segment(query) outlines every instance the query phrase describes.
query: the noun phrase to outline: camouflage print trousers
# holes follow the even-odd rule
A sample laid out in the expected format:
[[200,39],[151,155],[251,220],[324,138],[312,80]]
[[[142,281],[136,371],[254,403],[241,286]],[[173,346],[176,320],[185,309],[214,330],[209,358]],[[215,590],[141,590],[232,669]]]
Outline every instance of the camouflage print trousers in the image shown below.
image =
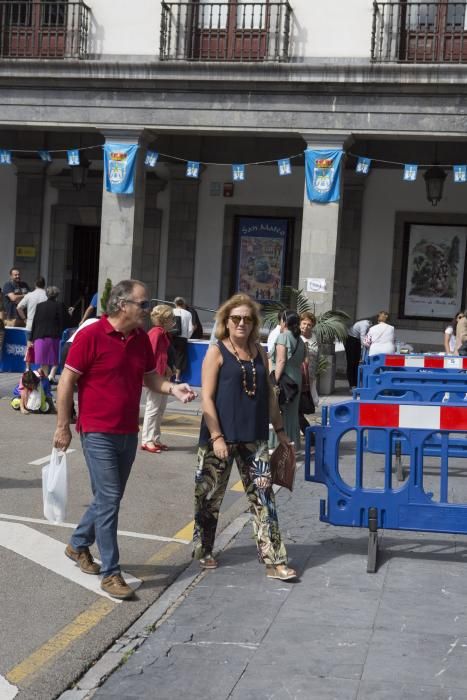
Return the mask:
[[[195,480],[195,520],[193,544],[193,558],[200,559],[212,553],[220,509],[235,459],[253,517],[253,529],[256,542],[259,560],[268,565],[287,564],[286,550],[281,538],[270,474],[268,446],[267,441],[258,441],[254,443],[239,443],[229,445],[229,458],[221,461],[214,453],[211,444],[198,447],[198,463]],[[261,488],[254,482],[258,479],[266,480],[266,486]]]

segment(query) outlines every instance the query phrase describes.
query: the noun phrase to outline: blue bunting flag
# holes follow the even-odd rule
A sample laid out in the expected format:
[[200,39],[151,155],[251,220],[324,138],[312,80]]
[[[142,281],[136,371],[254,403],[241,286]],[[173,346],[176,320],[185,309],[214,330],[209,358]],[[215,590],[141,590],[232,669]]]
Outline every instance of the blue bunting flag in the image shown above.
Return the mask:
[[186,176],[192,178],[198,178],[199,176],[200,163],[195,161],[188,161],[187,163],[186,172]]
[[278,171],[280,176],[282,176],[291,175],[292,170],[291,167],[291,162],[289,158],[284,158],[286,159],[282,159],[278,160]]

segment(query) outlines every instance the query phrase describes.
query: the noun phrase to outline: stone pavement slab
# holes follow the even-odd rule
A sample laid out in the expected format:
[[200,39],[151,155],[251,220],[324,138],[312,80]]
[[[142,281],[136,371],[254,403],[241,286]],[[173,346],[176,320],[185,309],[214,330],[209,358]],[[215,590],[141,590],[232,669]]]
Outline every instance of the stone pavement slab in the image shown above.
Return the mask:
[[[463,536],[412,532],[381,532],[379,571],[374,574],[366,574],[367,534],[364,530],[339,528],[319,523],[319,500],[326,492],[321,486],[304,483],[300,475],[294,494],[281,490],[277,497],[279,519],[292,564],[300,571],[300,581],[292,583],[266,579],[262,565],[257,563],[249,523],[219,557],[220,569],[204,573],[138,650],[93,694],[93,698],[154,698],[164,700],[181,695],[188,700],[272,700],[290,698],[301,700],[437,700],[464,700],[467,696],[467,666],[466,587],[467,538]],[[457,476],[456,488],[461,493],[466,491],[462,476]]]

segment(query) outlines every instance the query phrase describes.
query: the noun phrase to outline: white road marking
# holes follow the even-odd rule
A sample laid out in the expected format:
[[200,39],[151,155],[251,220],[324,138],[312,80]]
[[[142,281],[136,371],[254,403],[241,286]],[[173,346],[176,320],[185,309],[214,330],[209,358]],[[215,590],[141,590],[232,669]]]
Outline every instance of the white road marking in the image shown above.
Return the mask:
[[4,677],[0,675],[0,700],[12,700],[16,696],[18,692],[18,688],[10,684]]
[[[30,462],[29,461],[28,465],[36,465],[38,466],[46,463],[51,460],[50,459],[50,455],[47,456]],[[68,449],[66,453],[68,455],[71,453],[77,451],[74,449]]]
[[[110,596],[100,588],[100,577],[83,573],[74,562],[65,556],[63,543],[22,524],[7,522],[0,522],[0,547],[4,547],[89,590],[98,595],[120,602]],[[134,589],[138,588],[143,582],[127,573],[121,572],[129,585]]]
[[[52,523],[44,519],[33,518],[24,516],[20,516],[5,514],[0,514],[0,519],[45,525],[56,527],[61,527],[71,529],[75,529],[78,524],[64,522],[62,523]],[[190,544],[191,541],[183,539],[175,538],[144,533],[139,533],[128,531],[123,531],[119,530],[117,535],[122,536],[166,542],[173,542],[183,544]]]

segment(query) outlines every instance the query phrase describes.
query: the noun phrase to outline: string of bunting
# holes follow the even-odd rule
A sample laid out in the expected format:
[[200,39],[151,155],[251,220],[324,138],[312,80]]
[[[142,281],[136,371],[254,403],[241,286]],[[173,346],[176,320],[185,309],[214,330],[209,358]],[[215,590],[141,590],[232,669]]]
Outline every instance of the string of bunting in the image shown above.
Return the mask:
[[[232,178],[236,183],[246,180],[246,166],[277,164],[279,176],[292,175],[292,160],[303,156],[303,152],[281,159],[250,162],[241,164],[237,163],[223,163],[203,161],[194,161],[147,149],[144,164],[150,168],[154,168],[162,157],[166,159],[186,163],[186,176],[192,178],[198,178],[202,165],[214,165],[232,167]],[[112,148],[114,153],[116,144],[99,145],[82,147],[71,149],[34,150],[30,149],[0,149],[0,165],[13,165],[13,153],[22,153],[37,154],[42,161],[50,163],[53,161],[53,154],[66,154],[67,163],[71,167],[80,165],[80,151],[102,148],[105,152],[108,146]],[[118,144],[118,149],[121,157],[124,149],[129,149],[128,145]]]
[[[232,171],[232,179],[237,182],[245,181],[246,177],[246,167],[251,166],[277,163],[279,176],[291,175],[292,171],[291,161],[303,156],[303,152],[284,158],[244,163],[225,163],[202,161],[195,161],[151,150],[147,150],[144,163],[147,167],[154,168],[160,160],[160,157],[170,160],[186,163],[186,177],[198,178],[202,165],[222,166],[231,167]],[[373,163],[379,163],[403,167],[403,180],[412,182],[416,180],[419,168],[427,168],[436,166],[444,168],[452,168],[454,182],[461,183],[467,182],[467,164],[437,164],[423,163],[419,164],[359,156],[349,151],[347,155],[356,159],[355,171],[360,175],[369,175]],[[0,149],[0,165],[13,165],[12,157],[14,153],[36,153],[41,160],[50,164],[53,160],[53,154],[66,153],[67,163],[71,167],[80,165],[80,152],[98,148],[105,149],[108,144],[66,149],[41,150],[23,149]]]
[[347,154],[357,160],[355,168],[356,173],[366,176],[370,173],[371,166],[373,162],[399,166],[403,167],[403,181],[412,182],[416,181],[419,168],[429,168],[433,167],[446,168],[452,168],[454,183],[467,183],[467,164],[430,164],[426,163],[418,164],[364,157],[350,152]]
[[[292,160],[305,156],[305,175],[308,197],[311,202],[327,203],[339,201],[341,162],[345,152],[341,149],[317,149],[307,148],[305,151],[285,158],[244,163],[218,163],[190,160],[148,149],[145,154],[144,163],[147,168],[155,168],[160,161],[161,157],[186,164],[185,177],[197,179],[202,165],[230,166],[234,183],[246,181],[246,166],[277,164],[278,176],[287,176],[292,174]],[[104,158],[104,178],[106,191],[118,194],[133,194],[136,157],[139,146],[135,144],[108,142],[101,146],[88,146],[70,149],[40,150],[0,149],[0,165],[12,165],[12,153],[36,153],[42,161],[49,163],[53,161],[53,154],[65,153],[68,164],[72,168],[81,164],[80,152],[102,147]],[[434,167],[428,164],[404,163],[397,161],[369,158],[349,152],[347,155],[356,159],[355,172],[366,177],[371,171],[372,162],[376,162],[403,167],[403,180],[407,182],[415,182],[419,167]],[[454,183],[467,183],[467,164],[439,165],[439,167],[452,168]]]

